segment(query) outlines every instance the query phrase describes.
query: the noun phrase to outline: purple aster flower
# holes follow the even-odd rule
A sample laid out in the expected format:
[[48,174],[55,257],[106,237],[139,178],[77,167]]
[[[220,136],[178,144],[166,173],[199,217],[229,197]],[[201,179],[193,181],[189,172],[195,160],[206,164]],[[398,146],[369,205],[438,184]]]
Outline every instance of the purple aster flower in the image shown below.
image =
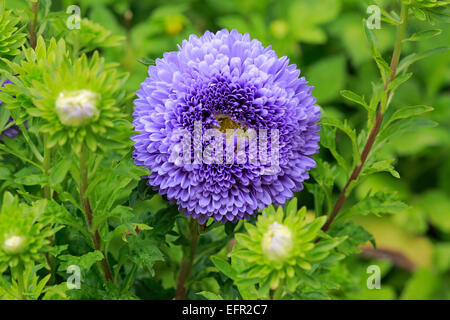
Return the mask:
[[[0,133],[0,142],[2,139],[1,135],[4,135],[10,138],[13,138],[18,135],[19,131],[19,130],[18,126],[14,125],[1,132]],[[2,87],[6,84],[12,84],[12,82],[10,80],[6,79],[2,85]],[[14,120],[10,117],[7,123],[8,124]],[[0,108],[2,104],[2,101],[0,101]]]
[[[165,53],[148,71],[149,77],[143,82],[135,100],[134,125],[138,134],[132,137],[135,149],[133,154],[136,164],[152,171],[147,177],[148,183],[178,206],[180,211],[196,219],[202,224],[210,217],[222,222],[230,221],[235,222],[251,215],[271,204],[282,205],[298,191],[303,190],[303,181],[309,178],[308,171],[316,165],[311,156],[318,151],[320,110],[304,77],[299,78],[300,72],[286,57],[279,58],[270,47],[264,48],[260,42],[236,31],[221,30],[215,34],[208,31],[199,38],[193,34],[179,46],[177,51]],[[198,161],[197,155],[205,157],[205,150],[215,142],[211,155],[223,156],[223,162]],[[245,133],[256,132],[256,140],[245,139]],[[220,133],[209,139],[213,129]],[[186,143],[186,133],[194,137]],[[239,161],[241,150],[246,161]],[[236,153],[228,157],[229,150]],[[257,141],[256,148],[252,141]]]

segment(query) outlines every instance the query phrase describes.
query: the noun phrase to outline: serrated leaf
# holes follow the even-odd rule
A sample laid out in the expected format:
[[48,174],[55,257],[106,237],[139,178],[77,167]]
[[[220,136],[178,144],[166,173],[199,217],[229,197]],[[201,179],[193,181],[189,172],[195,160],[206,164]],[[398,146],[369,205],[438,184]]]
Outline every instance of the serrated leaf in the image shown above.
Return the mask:
[[346,255],[356,254],[361,251],[357,246],[362,245],[369,241],[371,242],[375,248],[375,240],[373,236],[361,226],[355,224],[351,221],[337,221],[332,227],[329,231],[329,234],[334,237],[338,237],[347,236],[347,237],[338,247],[338,251],[339,251]]
[[91,268],[94,263],[101,261],[104,257],[101,251],[96,250],[83,255],[82,256],[64,255],[59,256],[59,260],[62,261],[58,269],[58,270],[66,272],[68,267],[71,265],[75,265],[80,267],[81,271],[87,272]]
[[347,218],[358,215],[366,215],[373,214],[379,216],[382,214],[394,214],[405,210],[409,207],[397,198],[396,194],[389,192],[381,192],[381,191],[374,194],[370,194],[349,209],[345,211],[340,215],[340,219]]
[[395,159],[391,159],[387,160],[383,160],[375,162],[374,163],[370,165],[366,165],[361,174],[360,177],[363,177],[374,173],[383,172],[389,172],[393,176],[396,178],[400,178],[400,174],[395,170],[392,164],[393,163]]
[[153,240],[145,239],[141,239],[138,237],[131,237],[128,239],[129,249],[129,258],[135,263],[139,266],[147,267],[150,272],[153,276],[155,272],[153,266],[156,261],[164,261],[164,256],[157,246],[156,242]]

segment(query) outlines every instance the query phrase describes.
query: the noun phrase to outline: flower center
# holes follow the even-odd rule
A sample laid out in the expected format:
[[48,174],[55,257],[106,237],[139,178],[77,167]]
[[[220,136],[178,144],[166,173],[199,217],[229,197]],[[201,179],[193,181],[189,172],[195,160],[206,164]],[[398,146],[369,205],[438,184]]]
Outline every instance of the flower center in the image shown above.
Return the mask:
[[21,253],[24,248],[25,241],[25,237],[21,236],[13,235],[15,236],[8,237],[4,242],[2,248],[3,246],[4,251],[10,254],[16,254]]
[[56,101],[55,108],[61,123],[67,126],[77,127],[86,124],[89,120],[98,116],[99,112],[97,106],[100,97],[97,93],[83,89],[84,90],[79,90],[67,92],[61,92]]
[[218,130],[224,133],[227,131],[225,130],[232,130],[242,128],[245,132],[246,128],[245,125],[242,124],[231,119],[229,116],[225,115],[216,115],[216,119],[218,120],[219,124]]
[[287,257],[292,247],[292,234],[290,230],[287,226],[274,222],[269,226],[269,230],[265,233],[263,237],[262,244],[263,251],[269,260],[275,260],[282,259]]

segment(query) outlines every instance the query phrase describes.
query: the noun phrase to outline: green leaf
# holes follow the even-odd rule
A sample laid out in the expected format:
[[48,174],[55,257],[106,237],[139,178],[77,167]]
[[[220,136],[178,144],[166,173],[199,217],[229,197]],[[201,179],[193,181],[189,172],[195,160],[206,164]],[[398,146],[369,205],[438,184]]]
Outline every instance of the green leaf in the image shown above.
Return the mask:
[[238,278],[235,280],[235,284],[238,286],[248,286],[257,284],[262,279],[258,278]]
[[11,173],[9,168],[5,167],[0,167],[0,180],[6,180],[10,178],[11,177]]
[[29,186],[34,185],[45,185],[47,182],[47,178],[45,175],[41,174],[32,174],[32,175],[17,177],[15,180],[16,183],[25,185]]
[[391,117],[386,125],[386,127],[393,122],[397,120],[408,118],[422,114],[434,110],[432,107],[424,105],[419,105],[415,106],[411,106],[403,107],[395,111]]
[[370,240],[375,248],[375,240],[372,234],[365,230],[362,226],[356,225],[351,221],[336,221],[328,232],[333,237],[341,237],[346,236],[346,238],[338,247],[338,251],[339,251],[346,255],[351,255],[360,253],[362,251],[357,247],[366,243]]
[[56,166],[52,167],[50,173],[50,184],[53,186],[57,185],[64,181],[65,178],[72,164],[72,161],[68,159],[64,159],[57,162]]
[[10,113],[8,109],[7,109],[3,106],[4,107],[0,107],[0,131],[1,133],[4,129],[10,117]]
[[349,173],[349,168],[347,163],[345,159],[339,154],[336,148],[336,128],[325,126],[323,126],[321,132],[321,138],[320,142],[323,146],[329,150],[337,162],[339,166],[343,168],[345,172]]
[[442,33],[442,30],[440,29],[432,29],[428,30],[425,30],[415,33],[411,36],[408,38],[403,40],[404,42],[409,41],[419,41],[429,39],[438,35]]
[[297,199],[298,198],[294,197],[289,202],[286,208],[286,217],[293,216],[295,216],[297,213]]
[[363,22],[365,35],[366,37],[368,42],[371,49],[372,53],[378,52],[377,45],[378,47],[378,43],[377,38],[373,30],[373,29],[368,28],[367,25],[365,18]]
[[369,104],[368,106],[364,98],[364,96],[361,96],[349,90],[341,90],[340,93],[343,97],[350,101],[354,102],[364,107],[365,109],[369,111],[371,110]]
[[346,134],[350,139],[352,143],[352,148],[353,160],[354,164],[358,163],[360,160],[360,156],[359,147],[356,135],[356,130],[350,127],[346,120],[345,119],[343,123],[339,119],[330,117],[328,116],[324,116],[321,121],[320,123],[324,126],[334,127],[340,130]]
[[389,64],[384,59],[378,51],[373,55],[373,57],[377,65],[383,80],[383,83],[387,83],[387,80],[391,77],[392,71],[390,68]]
[[405,73],[398,76],[396,76],[392,82],[390,82],[387,88],[389,90],[393,90],[397,89],[400,85],[407,81],[412,75],[414,73]]
[[314,240],[317,236],[318,233],[327,220],[327,216],[321,216],[313,221],[313,222],[309,224],[303,229],[299,232],[299,238],[300,236],[303,242],[308,242]]
[[155,240],[145,239],[135,236],[128,238],[129,251],[128,255],[131,260],[139,266],[147,267],[153,277],[155,273],[153,266],[156,261],[164,261],[164,257],[162,253],[159,249]]
[[258,299],[258,292],[255,287],[254,285],[237,285],[239,292],[241,295],[243,300],[254,300]]
[[397,69],[397,73],[399,73],[403,70],[407,68],[412,64],[415,62],[433,55],[450,50],[450,47],[446,46],[447,47],[441,47],[435,48],[419,53],[413,53],[407,56],[401,60],[399,64]]
[[209,300],[223,300],[223,298],[219,295],[212,292],[206,291],[202,291],[197,293],[196,294],[204,297]]
[[148,58],[144,57],[141,57],[143,58],[136,60],[139,62],[145,65],[146,66],[155,65],[155,60],[153,59]]
[[233,280],[237,278],[237,275],[235,271],[229,263],[223,259],[217,256],[211,256],[211,260],[218,270],[231,279],[233,279]]
[[58,269],[60,271],[66,272],[70,265],[75,265],[80,267],[81,271],[86,272],[97,262],[101,261],[104,257],[101,251],[96,250],[83,255],[82,256],[64,255],[59,256],[59,260],[62,261]]
[[381,192],[381,191],[371,195],[370,194],[349,209],[345,211],[340,215],[340,219],[347,218],[358,215],[366,215],[373,214],[379,216],[382,214],[394,214],[405,210],[409,207],[398,199],[396,194],[389,192]]
[[423,128],[432,127],[436,126],[437,124],[435,121],[424,119],[406,118],[408,119],[401,119],[386,127],[380,132],[375,143],[375,149],[379,148],[383,143],[392,138],[405,133],[413,131],[417,131]]
[[420,9],[420,8],[413,6],[411,6],[410,9],[413,13],[416,18],[422,21],[424,21],[426,20],[426,16],[425,12]]
[[360,176],[361,177],[380,172],[388,172],[393,176],[396,178],[400,178],[400,174],[395,170],[392,164],[393,163],[395,159],[390,159],[388,160],[383,160],[372,163],[374,164],[366,165],[363,170],[363,171]]

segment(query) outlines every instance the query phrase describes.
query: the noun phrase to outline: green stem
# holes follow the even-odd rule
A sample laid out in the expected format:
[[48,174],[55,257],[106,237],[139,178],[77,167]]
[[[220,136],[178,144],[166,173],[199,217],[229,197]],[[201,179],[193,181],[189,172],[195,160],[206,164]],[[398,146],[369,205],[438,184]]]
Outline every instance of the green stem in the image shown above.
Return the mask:
[[25,300],[27,299],[26,296],[24,278],[23,274],[24,272],[24,268],[21,262],[19,265],[18,265],[14,268],[15,272],[15,277],[17,281],[19,297],[21,300]]
[[191,219],[190,224],[191,242],[190,247],[185,249],[180,267],[180,271],[177,282],[177,286],[175,294],[175,300],[185,300],[186,296],[186,289],[185,284],[189,277],[192,270],[193,265],[195,256],[197,249],[199,238],[199,226],[197,222],[193,219]]
[[[43,165],[43,169],[44,173],[48,178],[49,176],[49,172],[51,164],[51,156],[52,156],[50,147],[49,149],[48,147],[48,135],[44,135],[44,150]],[[51,199],[51,190],[48,184],[47,186],[44,186],[44,194],[46,199],[49,200]]]
[[[396,75],[396,72],[400,57],[402,48],[403,41],[405,37],[408,14],[408,6],[404,4],[403,3],[401,10],[401,22],[402,22],[399,26],[397,30],[396,41],[392,58],[390,68],[392,72],[391,77],[389,80],[389,83],[393,81]],[[388,84],[386,84],[385,87],[386,89]]]
[[30,35],[30,47],[34,49],[36,48],[37,42],[37,22],[38,14],[39,0],[33,0],[31,6],[31,10],[33,13],[33,19],[31,23],[30,24],[30,31],[29,29]]
[[356,165],[351,175],[340,194],[337,201],[334,206],[331,214],[322,229],[324,232],[327,231],[335,219],[346,200],[348,195],[347,189],[348,189],[353,181],[357,180],[361,172],[379,132],[383,119],[385,110],[389,103],[391,95],[391,90],[387,90],[388,86],[395,78],[402,47],[402,42],[405,36],[406,30],[406,25],[408,14],[408,6],[402,3],[401,14],[401,24],[398,26],[395,45],[390,66],[391,72],[391,76],[384,85],[384,89],[386,91],[386,106],[383,106],[381,102],[378,107],[377,114],[374,125],[371,130],[361,156],[360,163]]
[[[44,134],[43,142],[44,146],[44,155],[41,161],[43,162],[43,171],[47,178],[47,181],[50,182],[49,173],[51,165],[52,154],[52,150],[48,146],[48,135]],[[47,263],[50,269],[49,273],[50,273],[51,277],[49,280],[49,284],[53,284],[54,280],[54,262],[49,252],[45,253]],[[47,185],[44,186],[44,193],[45,199],[50,200],[52,199],[52,191],[48,183]],[[27,131],[23,125],[22,125],[21,129],[25,137],[28,141],[27,136],[28,136]],[[52,236],[47,239],[50,241],[50,246],[53,246],[54,242],[54,236]],[[30,138],[31,145],[33,150],[34,143],[33,145]]]
[[102,250],[101,239],[100,234],[98,228],[92,233],[93,212],[90,203],[89,198],[86,194],[88,187],[88,167],[89,163],[88,154],[88,149],[85,143],[84,145],[83,143],[79,157],[80,161],[80,183],[79,188],[83,211],[85,212],[89,227],[93,243],[96,250],[103,252],[104,256],[102,263],[104,271],[105,280],[113,282],[113,278],[108,262],[107,262],[105,253]]

